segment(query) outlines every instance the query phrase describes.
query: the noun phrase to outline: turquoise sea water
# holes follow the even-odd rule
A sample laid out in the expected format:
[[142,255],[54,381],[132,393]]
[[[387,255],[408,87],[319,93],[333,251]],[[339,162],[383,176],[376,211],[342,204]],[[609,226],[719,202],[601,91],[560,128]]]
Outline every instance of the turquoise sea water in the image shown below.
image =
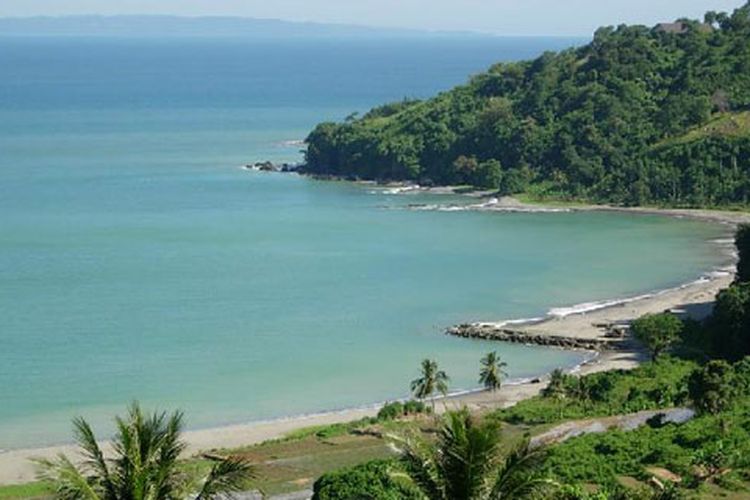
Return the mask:
[[497,60],[522,58],[577,42],[559,39],[373,40],[268,43],[238,40],[184,40],[0,39],[0,449],[67,441],[71,416],[81,414],[106,430],[108,419],[134,397],[151,407],[185,409],[194,428],[355,406],[404,396],[422,358],[434,357],[452,377],[454,390],[475,388],[478,357],[494,348],[509,362],[511,377],[520,378],[581,361],[580,354],[537,348],[460,340],[442,336],[441,329],[460,321],[537,317],[554,307],[643,293],[692,280],[724,260],[711,240],[721,236],[723,229],[694,221],[614,214],[502,214],[408,210],[408,204],[457,201],[451,198],[423,195],[390,195],[371,187],[244,171],[238,166],[259,159],[298,160],[296,144],[313,124],[403,96],[427,96],[455,84]]

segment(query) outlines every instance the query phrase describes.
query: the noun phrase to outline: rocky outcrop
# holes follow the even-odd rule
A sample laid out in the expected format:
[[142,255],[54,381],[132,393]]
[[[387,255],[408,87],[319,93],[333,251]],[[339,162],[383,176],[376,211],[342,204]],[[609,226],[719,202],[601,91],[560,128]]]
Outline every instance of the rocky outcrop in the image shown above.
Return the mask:
[[446,330],[446,334],[459,337],[486,340],[493,340],[516,343],[556,347],[568,349],[577,349],[594,351],[619,350],[626,348],[626,343],[619,339],[601,338],[592,339],[560,335],[538,334],[531,333],[518,329],[512,329],[490,324],[473,323],[454,326]]
[[267,172],[298,172],[302,168],[300,164],[292,163],[283,163],[279,164],[269,161],[264,161],[245,165],[245,168],[249,170]]

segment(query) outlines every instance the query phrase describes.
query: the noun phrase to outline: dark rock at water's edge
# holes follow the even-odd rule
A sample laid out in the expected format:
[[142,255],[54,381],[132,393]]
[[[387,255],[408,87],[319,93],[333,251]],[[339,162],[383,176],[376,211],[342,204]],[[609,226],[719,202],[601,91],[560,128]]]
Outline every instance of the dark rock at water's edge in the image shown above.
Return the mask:
[[535,334],[516,329],[511,329],[489,324],[461,324],[447,329],[446,334],[459,337],[486,340],[493,340],[509,342],[580,350],[601,351],[619,350],[628,348],[627,343],[621,340],[609,339],[589,339],[559,335]]
[[261,162],[255,162],[250,164],[246,164],[244,168],[252,171],[273,172],[285,172],[283,173],[300,172],[302,169],[303,165],[298,163],[275,163],[271,161],[263,161]]

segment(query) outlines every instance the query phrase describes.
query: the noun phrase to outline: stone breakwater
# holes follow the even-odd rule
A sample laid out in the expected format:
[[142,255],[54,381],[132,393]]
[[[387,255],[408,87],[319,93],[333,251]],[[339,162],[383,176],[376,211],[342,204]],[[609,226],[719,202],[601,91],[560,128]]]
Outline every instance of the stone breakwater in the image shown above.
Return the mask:
[[629,349],[633,346],[624,338],[584,338],[553,334],[542,334],[532,333],[519,329],[514,329],[490,324],[472,323],[458,325],[448,328],[446,334],[459,337],[485,340],[489,340],[572,349],[595,351],[612,351]]

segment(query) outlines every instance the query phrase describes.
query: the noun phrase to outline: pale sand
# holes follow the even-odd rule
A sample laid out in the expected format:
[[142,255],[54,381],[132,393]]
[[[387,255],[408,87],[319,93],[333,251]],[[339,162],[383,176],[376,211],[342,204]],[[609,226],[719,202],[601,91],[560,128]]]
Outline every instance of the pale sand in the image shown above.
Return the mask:
[[[603,330],[593,325],[610,322],[626,322],[647,313],[661,312],[669,309],[683,312],[693,318],[703,318],[711,309],[711,304],[716,293],[730,283],[733,278],[731,274],[716,277],[704,282],[699,282],[620,305],[542,322],[525,328],[528,332],[589,338],[595,338],[604,335]],[[348,410],[266,422],[242,424],[211,429],[190,431],[185,434],[188,450],[187,455],[194,455],[202,451],[223,448],[236,448],[282,437],[291,431],[306,427],[351,421],[377,414],[377,408]],[[0,453],[0,484],[24,483],[35,480],[35,466],[29,461],[33,458],[51,458],[62,452],[74,458],[77,450],[70,445],[5,451]],[[496,393],[480,392],[453,397],[438,404],[438,411],[464,405],[476,410],[511,406],[519,401],[536,396],[545,384],[541,382],[506,386]],[[643,352],[627,351],[612,353],[604,353],[580,368],[579,372],[583,374],[614,369],[631,369],[644,359]],[[746,220],[745,214],[705,211],[671,211],[659,212],[648,209],[647,213],[664,213],[668,215],[704,218],[731,224]]]

